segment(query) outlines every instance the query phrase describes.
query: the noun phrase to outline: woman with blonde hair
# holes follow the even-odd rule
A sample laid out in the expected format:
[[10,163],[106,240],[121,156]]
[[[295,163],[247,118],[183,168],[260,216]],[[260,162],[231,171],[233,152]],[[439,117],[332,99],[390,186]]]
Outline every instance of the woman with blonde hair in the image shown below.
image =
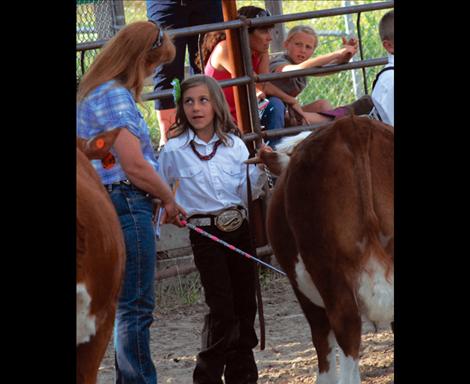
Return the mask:
[[158,173],[158,166],[150,139],[149,129],[137,107],[137,103],[141,103],[141,95],[145,79],[153,74],[157,66],[172,61],[175,55],[175,48],[167,34],[155,23],[144,21],[127,25],[107,42],[79,84],[77,111],[77,136],[88,138],[120,127],[120,132],[111,151],[111,159],[104,163],[96,159],[92,162],[116,209],[123,231],[126,248],[126,260],[125,273],[117,308],[114,331],[116,383],[157,383],[156,369],[152,361],[149,344],[149,328],[153,321],[153,313],[155,302],[154,291],[156,252],[156,244],[153,223],[153,198],[157,197],[162,200],[168,222],[179,223],[178,214],[185,215],[185,211],[177,205],[170,189]]
[[[249,153],[232,118],[222,90],[214,78],[203,75],[196,75],[183,81],[181,85],[181,97],[177,102],[177,121],[170,131],[170,138],[158,157],[163,177],[171,184],[179,183],[176,199],[186,210],[189,216],[188,221],[215,236],[250,254],[255,252],[250,240],[247,211],[246,165],[242,162],[248,158]],[[195,263],[199,271],[209,312],[205,317],[202,335],[202,343],[193,374],[193,384],[221,384],[223,375],[227,384],[248,384],[257,382],[258,376],[253,350],[258,342],[254,326],[256,311],[255,282],[256,270],[252,261],[193,231],[190,236]],[[250,168],[249,176],[252,186],[252,199],[258,198],[266,178],[265,173],[256,166]]]

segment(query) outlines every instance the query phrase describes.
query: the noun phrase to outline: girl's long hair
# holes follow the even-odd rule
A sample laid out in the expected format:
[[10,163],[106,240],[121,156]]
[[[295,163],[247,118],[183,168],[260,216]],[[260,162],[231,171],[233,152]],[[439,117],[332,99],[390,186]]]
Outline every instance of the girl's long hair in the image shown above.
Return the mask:
[[[201,47],[201,51],[203,58],[202,62],[198,52],[196,56],[195,62],[203,73],[206,65],[212,52],[217,44],[221,41],[226,40],[226,35],[225,31],[214,31],[205,34],[203,40]],[[243,16],[247,18],[254,18],[265,9],[253,6],[244,6],[237,11],[238,17]],[[251,33],[255,28],[249,27],[248,32]],[[267,28],[273,26],[264,26],[261,28]]]
[[163,33],[162,45],[158,47],[153,47],[160,33],[159,27],[154,23],[146,21],[140,21],[129,24],[125,27],[106,43],[80,82],[77,95],[78,103],[82,100],[94,89],[101,84],[113,79],[117,80],[124,87],[132,91],[137,102],[142,103],[140,96],[142,92],[145,79],[148,75],[149,67],[154,64],[163,64],[171,62],[175,56],[175,47],[167,34]]
[[176,137],[189,130],[193,130],[184,112],[183,104],[185,92],[189,89],[201,85],[206,85],[209,91],[210,101],[214,111],[214,131],[224,144],[229,146],[233,144],[229,140],[228,132],[240,137],[240,131],[233,121],[226,99],[221,87],[215,79],[206,75],[198,74],[185,79],[181,84],[181,96],[177,103],[176,120],[174,124],[170,127],[169,134],[169,139]]

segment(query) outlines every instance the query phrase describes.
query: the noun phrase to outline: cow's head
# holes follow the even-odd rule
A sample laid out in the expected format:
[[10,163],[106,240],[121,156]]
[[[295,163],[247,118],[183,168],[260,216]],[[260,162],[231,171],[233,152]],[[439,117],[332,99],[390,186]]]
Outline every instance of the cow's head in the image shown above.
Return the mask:
[[104,159],[108,154],[111,148],[118,136],[120,132],[121,128],[117,128],[112,130],[102,133],[93,137],[88,140],[84,139],[80,137],[77,137],[77,149],[81,150],[90,160],[95,159]]
[[296,146],[312,133],[308,131],[304,131],[294,136],[283,137],[280,143],[276,147],[276,151],[273,151],[269,146],[262,146],[259,150],[256,157],[246,160],[245,163],[250,164],[256,164],[261,163],[266,165],[271,173],[277,176],[281,174],[283,170],[287,168],[291,155]]

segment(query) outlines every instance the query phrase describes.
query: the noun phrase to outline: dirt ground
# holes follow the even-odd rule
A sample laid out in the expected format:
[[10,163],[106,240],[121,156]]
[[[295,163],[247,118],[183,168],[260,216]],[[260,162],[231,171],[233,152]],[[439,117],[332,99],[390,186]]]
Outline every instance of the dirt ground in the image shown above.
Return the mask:
[[[317,364],[316,353],[311,341],[308,324],[286,278],[280,277],[263,283],[263,295],[266,330],[266,349],[260,352],[259,345],[254,352],[259,372],[259,384],[267,383],[286,384],[315,383]],[[151,329],[151,348],[157,371],[159,384],[192,384],[192,373],[195,363],[195,357],[200,347],[200,336],[206,307],[200,298],[195,304],[160,308],[155,310],[155,320]],[[394,335],[389,329],[381,329],[376,333],[364,327],[362,339],[360,367],[362,383],[373,384],[388,384],[394,382]],[[112,384],[114,379],[114,361],[111,341],[98,373],[98,384]]]

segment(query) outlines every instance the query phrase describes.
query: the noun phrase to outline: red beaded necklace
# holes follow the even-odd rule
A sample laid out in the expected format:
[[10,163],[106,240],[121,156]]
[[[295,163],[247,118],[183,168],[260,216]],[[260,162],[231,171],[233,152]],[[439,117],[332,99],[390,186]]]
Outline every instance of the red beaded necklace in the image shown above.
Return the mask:
[[212,152],[208,155],[203,155],[198,152],[195,147],[194,140],[192,140],[190,141],[190,145],[193,151],[198,157],[200,160],[207,161],[213,158],[215,155],[217,151],[218,146],[223,142],[219,139],[214,145]]

